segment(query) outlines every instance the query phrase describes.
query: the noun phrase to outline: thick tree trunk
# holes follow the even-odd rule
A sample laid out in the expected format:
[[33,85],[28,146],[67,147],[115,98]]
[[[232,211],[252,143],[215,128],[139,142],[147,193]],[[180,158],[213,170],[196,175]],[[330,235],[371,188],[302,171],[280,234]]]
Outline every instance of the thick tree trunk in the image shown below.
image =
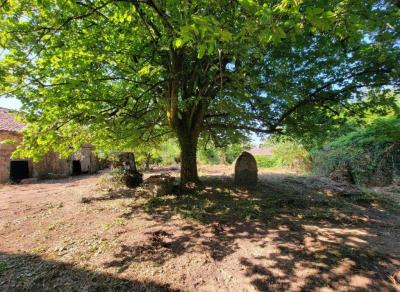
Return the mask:
[[[196,184],[200,183],[197,170],[197,164],[196,157],[198,139],[202,129],[205,114],[212,92],[209,88],[209,83],[205,82],[201,82],[202,72],[204,70],[202,62],[196,62],[193,68],[193,72],[189,78],[184,77],[188,74],[181,75],[187,65],[193,66],[191,61],[185,62],[185,52],[181,49],[172,49],[169,54],[168,67],[171,73],[171,77],[168,82],[167,99],[167,119],[170,126],[176,133],[179,141],[181,152],[181,185],[183,186],[190,182],[194,182]],[[179,109],[178,105],[180,100],[187,101],[188,108],[183,109]],[[194,96],[199,98],[191,100]],[[206,69],[203,74],[208,74]]]
[[190,182],[197,184],[200,182],[198,175],[197,168],[197,146],[198,136],[190,133],[188,134],[178,134],[178,136],[181,152],[181,168],[180,172],[181,180],[181,185],[184,185]]

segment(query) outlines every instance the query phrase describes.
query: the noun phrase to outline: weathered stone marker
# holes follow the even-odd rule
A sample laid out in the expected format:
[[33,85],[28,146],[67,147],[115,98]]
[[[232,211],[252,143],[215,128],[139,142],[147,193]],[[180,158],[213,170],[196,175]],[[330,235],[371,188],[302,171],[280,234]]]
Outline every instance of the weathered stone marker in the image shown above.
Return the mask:
[[123,153],[119,153],[118,158],[117,166],[122,167],[127,170],[132,170],[130,171],[136,172],[137,171],[134,153],[130,152],[121,152]]
[[114,163],[113,167],[117,168],[121,168],[124,172],[123,178],[127,187],[131,188],[134,188],[140,185],[143,181],[143,174],[137,171],[134,153],[130,152],[123,152],[118,155],[118,160]]
[[257,172],[257,163],[253,155],[246,151],[241,153],[241,154],[238,158],[235,165],[235,176],[234,178],[235,184],[239,185],[248,186],[254,185],[256,184],[258,179]]

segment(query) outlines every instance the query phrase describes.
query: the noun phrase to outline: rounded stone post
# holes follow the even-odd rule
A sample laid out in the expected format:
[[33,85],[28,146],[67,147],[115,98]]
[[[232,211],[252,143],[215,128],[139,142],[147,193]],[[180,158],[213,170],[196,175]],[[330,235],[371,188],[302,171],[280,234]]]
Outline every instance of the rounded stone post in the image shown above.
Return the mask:
[[252,186],[257,184],[258,177],[257,173],[258,171],[257,167],[257,163],[253,155],[246,151],[241,153],[241,154],[236,161],[235,166],[235,174],[234,181],[236,185],[247,186]]

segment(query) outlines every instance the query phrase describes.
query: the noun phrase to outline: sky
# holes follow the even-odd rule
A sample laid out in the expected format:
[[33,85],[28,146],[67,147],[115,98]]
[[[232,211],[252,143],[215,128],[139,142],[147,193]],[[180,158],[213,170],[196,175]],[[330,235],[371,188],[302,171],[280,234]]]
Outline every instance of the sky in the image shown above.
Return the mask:
[[0,97],[0,107],[17,110],[20,109],[21,105],[21,103],[18,99],[14,98],[8,98]]
[[263,141],[264,140],[256,135],[257,134],[252,133],[251,136],[251,142],[255,147],[259,147],[260,145]]
[[[21,105],[21,103],[18,99],[14,98],[8,98],[0,97],[0,107],[17,110],[20,109]],[[252,133],[251,136],[251,141],[254,146],[258,146],[262,143],[262,139],[257,136],[256,134]]]

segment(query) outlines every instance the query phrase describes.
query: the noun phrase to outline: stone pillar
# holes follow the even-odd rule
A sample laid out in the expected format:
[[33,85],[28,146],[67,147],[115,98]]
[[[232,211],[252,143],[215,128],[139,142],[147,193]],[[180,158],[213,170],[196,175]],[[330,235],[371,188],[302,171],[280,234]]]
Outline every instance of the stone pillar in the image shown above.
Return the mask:
[[257,164],[257,163],[253,155],[248,152],[242,152],[241,154],[236,161],[235,166],[235,175],[234,180],[236,185],[245,186],[253,186],[257,184],[258,176],[257,171],[258,173]]
[[5,183],[9,180],[10,176],[10,163],[11,159],[10,158],[12,154],[16,147],[16,145],[12,144],[0,144],[0,183]]

